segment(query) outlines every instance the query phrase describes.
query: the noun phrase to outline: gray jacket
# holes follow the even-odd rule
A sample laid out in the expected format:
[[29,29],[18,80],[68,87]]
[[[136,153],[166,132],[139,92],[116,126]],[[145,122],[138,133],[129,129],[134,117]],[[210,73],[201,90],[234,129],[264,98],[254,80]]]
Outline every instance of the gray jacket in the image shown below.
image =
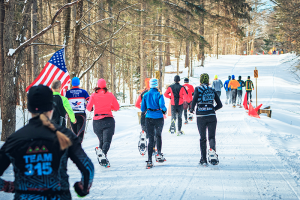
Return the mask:
[[217,79],[218,80],[214,80],[212,86],[212,88],[216,91],[221,91],[221,89],[223,86],[223,84],[221,80]]

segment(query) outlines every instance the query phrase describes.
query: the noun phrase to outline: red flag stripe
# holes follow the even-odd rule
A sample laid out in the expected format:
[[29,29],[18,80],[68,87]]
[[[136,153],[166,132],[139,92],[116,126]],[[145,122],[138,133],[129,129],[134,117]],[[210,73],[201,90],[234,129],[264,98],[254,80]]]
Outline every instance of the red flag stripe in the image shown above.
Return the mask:
[[49,88],[57,74],[59,73],[60,69],[56,67],[56,68],[52,76],[51,75],[51,79],[48,81],[47,86],[49,86]]
[[48,71],[47,72],[40,83],[38,83],[44,85],[45,81],[48,79],[49,75],[50,74],[52,70],[55,66],[54,67],[51,63],[51,66],[48,67]]
[[55,78],[56,72],[57,74],[56,70],[58,69],[60,68],[58,68],[54,65],[52,65],[53,67],[48,76],[46,80],[43,85],[51,85],[52,83],[52,81],[50,81],[54,76]]
[[42,76],[46,70],[49,64],[48,61],[47,63],[40,74],[39,75],[26,89],[26,92],[28,92],[28,91],[32,86],[36,84],[36,83]]
[[65,87],[66,83],[70,80],[70,76],[66,73],[64,73],[68,75],[67,76],[64,80],[62,84],[62,88]]

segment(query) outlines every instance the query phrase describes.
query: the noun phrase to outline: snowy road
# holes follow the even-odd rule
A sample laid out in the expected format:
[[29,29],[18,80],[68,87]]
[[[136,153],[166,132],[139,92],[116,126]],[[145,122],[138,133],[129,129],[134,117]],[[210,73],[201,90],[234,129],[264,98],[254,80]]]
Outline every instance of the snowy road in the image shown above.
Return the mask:
[[[211,61],[206,68],[195,68],[195,77],[206,71],[212,77],[217,72],[223,83],[230,74],[240,75],[244,78],[249,75],[253,76],[253,69],[257,66],[259,70],[259,103],[272,106],[274,115],[271,119],[264,116],[260,119],[252,118],[248,116],[244,109],[225,105],[217,114],[218,121],[216,138],[217,144],[217,151],[220,161],[218,166],[209,166],[205,168],[198,165],[200,158],[199,136],[195,120],[187,125],[183,125],[182,129],[186,134],[182,136],[171,135],[168,131],[170,123],[170,118],[166,119],[162,136],[163,140],[162,151],[167,159],[166,163],[158,164],[152,169],[146,171],[144,163],[148,158],[140,156],[137,147],[140,128],[137,122],[137,108],[126,108],[114,113],[116,117],[116,130],[108,156],[112,167],[106,170],[98,165],[94,150],[98,144],[98,140],[93,132],[91,120],[89,124],[88,131],[83,143],[84,149],[91,158],[95,165],[95,179],[89,195],[85,199],[196,199],[288,199],[295,200],[300,199],[300,146],[300,101],[300,92],[299,83],[296,87],[293,77],[288,71],[288,65],[279,61],[284,58],[280,56],[250,56],[246,57],[236,56],[226,56],[217,61]],[[73,163],[69,162],[68,170],[71,186],[81,175]],[[13,180],[11,168],[5,172],[3,178]],[[12,195],[0,193],[0,199],[12,200]],[[196,86],[199,81],[198,77],[191,80]],[[223,89],[221,101],[226,97]],[[73,189],[71,189],[73,197],[77,199]],[[171,80],[173,75],[164,79]],[[293,124],[288,123],[293,120]]]

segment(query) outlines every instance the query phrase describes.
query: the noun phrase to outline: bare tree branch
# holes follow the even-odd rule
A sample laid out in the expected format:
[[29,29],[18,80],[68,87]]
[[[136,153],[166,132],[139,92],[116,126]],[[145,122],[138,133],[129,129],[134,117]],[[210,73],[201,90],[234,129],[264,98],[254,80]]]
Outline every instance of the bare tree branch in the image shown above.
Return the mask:
[[12,57],[19,53],[19,52],[27,47],[33,42],[48,31],[52,28],[57,24],[60,22],[55,21],[58,16],[63,10],[72,6],[83,0],[76,0],[76,1],[66,4],[58,10],[54,16],[51,21],[51,24],[49,25],[44,29],[40,32],[29,39],[16,48],[13,52],[8,54],[9,57]]

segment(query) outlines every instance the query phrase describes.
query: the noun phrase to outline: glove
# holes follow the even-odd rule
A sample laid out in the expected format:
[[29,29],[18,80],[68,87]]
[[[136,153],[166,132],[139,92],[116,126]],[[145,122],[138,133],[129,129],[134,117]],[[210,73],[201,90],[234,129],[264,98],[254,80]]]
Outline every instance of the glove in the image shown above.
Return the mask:
[[165,114],[166,114],[167,110],[165,111],[162,110],[162,113]]
[[14,182],[6,181],[4,181],[4,185],[1,191],[2,191],[9,193],[14,193],[15,191]]
[[74,189],[78,196],[80,197],[84,197],[89,194],[89,193],[88,189],[87,191],[84,191],[83,186],[81,182],[76,182],[74,185]]

